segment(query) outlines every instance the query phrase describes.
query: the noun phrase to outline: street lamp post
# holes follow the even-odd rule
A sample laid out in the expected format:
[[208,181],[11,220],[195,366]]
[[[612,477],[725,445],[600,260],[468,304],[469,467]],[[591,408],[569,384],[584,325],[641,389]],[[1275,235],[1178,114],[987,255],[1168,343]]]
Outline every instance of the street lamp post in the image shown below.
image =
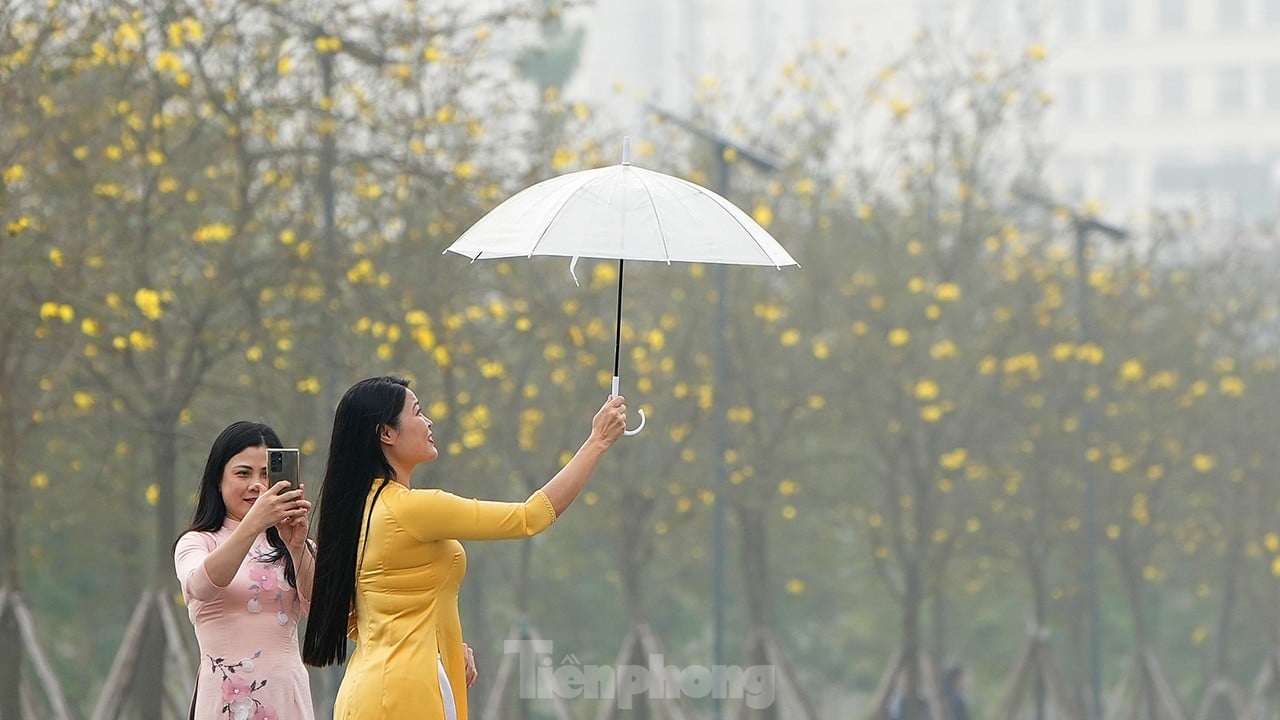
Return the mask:
[[[713,451],[715,455],[715,467],[712,542],[712,688],[720,687],[724,681],[724,609],[727,603],[725,588],[725,552],[726,510],[724,498],[728,483],[726,416],[723,410],[716,409],[713,425]],[[711,144],[715,157],[712,190],[723,197],[728,197],[730,182],[726,151],[731,150],[757,168],[767,172],[778,171],[779,163],[757,151],[750,150],[687,119],[650,105],[647,109]],[[715,330],[713,344],[714,366],[713,377],[716,407],[723,398],[728,375],[728,357],[726,345],[727,317],[727,279],[725,265],[719,265],[714,269],[716,286]],[[722,700],[713,691],[711,720],[720,720],[723,716]]]
[[[1082,464],[1084,485],[1084,526],[1086,549],[1085,566],[1082,573],[1082,582],[1086,596],[1086,612],[1088,627],[1087,652],[1089,696],[1088,716],[1094,720],[1103,720],[1102,694],[1101,605],[1098,572],[1098,535],[1096,479],[1086,458]],[[1082,347],[1092,341],[1092,318],[1090,306],[1088,240],[1090,233],[1097,232],[1116,242],[1126,239],[1129,232],[1083,213],[1069,211],[1074,234],[1074,256],[1077,272],[1077,340]],[[1018,187],[1014,193],[1023,200],[1052,211],[1062,210],[1065,206],[1028,189]],[[1093,423],[1093,406],[1086,400],[1082,405],[1079,427],[1080,435],[1086,446],[1083,450],[1086,454]]]
[[[1096,481],[1095,474],[1088,470],[1088,462],[1086,458],[1084,481],[1084,526],[1087,549],[1083,580],[1087,595],[1090,708],[1091,718],[1103,720],[1102,696],[1101,608],[1098,572],[1098,535]],[[1074,252],[1077,271],[1077,314],[1079,344],[1084,345],[1092,341],[1092,321],[1089,292],[1088,234],[1097,230],[1116,242],[1128,236],[1126,231],[1091,218],[1073,215],[1072,220],[1074,231]],[[1087,400],[1082,405],[1080,424],[1081,435],[1087,447],[1093,424],[1093,407]]]

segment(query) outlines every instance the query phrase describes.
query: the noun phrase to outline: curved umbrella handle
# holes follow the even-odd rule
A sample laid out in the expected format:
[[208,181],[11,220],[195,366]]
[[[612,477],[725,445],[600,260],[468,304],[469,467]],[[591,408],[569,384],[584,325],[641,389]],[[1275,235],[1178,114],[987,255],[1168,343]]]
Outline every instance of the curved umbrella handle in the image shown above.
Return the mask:
[[[633,436],[639,433],[644,427],[646,423],[645,413],[643,409],[638,409],[640,417],[640,425],[631,430],[624,430],[623,435],[628,436]],[[618,376],[614,375],[612,379],[612,385],[611,394],[616,396],[620,394],[619,390],[620,380]]]
[[646,421],[645,414],[643,409],[637,409],[640,416],[640,424],[636,428],[629,430],[624,430],[623,435],[626,436],[633,436],[637,434],[645,427]]

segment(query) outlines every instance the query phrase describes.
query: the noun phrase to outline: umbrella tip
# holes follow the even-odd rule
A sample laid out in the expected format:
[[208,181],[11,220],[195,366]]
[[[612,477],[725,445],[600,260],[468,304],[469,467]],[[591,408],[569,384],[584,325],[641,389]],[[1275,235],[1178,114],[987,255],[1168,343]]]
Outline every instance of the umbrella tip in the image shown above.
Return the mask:
[[629,136],[624,136],[623,140],[622,165],[631,165],[631,145]]

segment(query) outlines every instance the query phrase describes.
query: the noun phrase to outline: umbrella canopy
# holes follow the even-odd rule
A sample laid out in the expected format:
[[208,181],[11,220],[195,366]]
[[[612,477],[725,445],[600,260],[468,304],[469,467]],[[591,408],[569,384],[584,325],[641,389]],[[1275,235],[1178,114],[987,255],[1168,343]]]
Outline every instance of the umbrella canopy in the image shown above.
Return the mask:
[[[619,393],[619,366],[624,264],[626,260],[711,263],[781,267],[799,265],[770,234],[744,212],[714,192],[689,181],[630,165],[630,139],[624,139],[621,165],[572,173],[545,180],[517,193],[486,214],[445,250],[474,260],[534,256],[586,257],[618,260],[618,296],[612,393]],[[633,436],[643,428],[646,418],[640,409],[641,426],[624,433]]]
[[784,267],[798,264],[781,245],[750,216],[714,192],[689,181],[630,165],[626,142],[623,162],[619,165],[567,174],[546,180],[521,191],[485,215],[446,250],[472,258],[532,257],[538,255],[670,262],[674,261]]

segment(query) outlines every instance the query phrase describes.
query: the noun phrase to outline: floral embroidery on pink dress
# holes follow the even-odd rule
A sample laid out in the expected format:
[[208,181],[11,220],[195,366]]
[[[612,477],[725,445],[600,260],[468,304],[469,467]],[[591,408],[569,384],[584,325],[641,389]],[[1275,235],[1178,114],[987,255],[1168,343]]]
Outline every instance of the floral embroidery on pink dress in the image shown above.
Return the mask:
[[223,703],[222,713],[233,720],[267,720],[279,716],[274,707],[261,702],[254,694],[268,684],[268,679],[252,680],[237,675],[237,671],[252,672],[255,668],[254,660],[261,656],[261,651],[257,651],[252,656],[230,664],[223,658],[209,658],[211,669],[222,676],[221,691]]
[[257,559],[250,566],[249,575],[253,583],[248,587],[256,592],[247,604],[248,612],[255,614],[262,613],[261,593],[273,594],[270,599],[276,604],[276,622],[284,627],[289,621],[289,616],[285,609],[284,602],[285,591],[290,589],[284,577],[284,569],[282,564],[266,564]]

